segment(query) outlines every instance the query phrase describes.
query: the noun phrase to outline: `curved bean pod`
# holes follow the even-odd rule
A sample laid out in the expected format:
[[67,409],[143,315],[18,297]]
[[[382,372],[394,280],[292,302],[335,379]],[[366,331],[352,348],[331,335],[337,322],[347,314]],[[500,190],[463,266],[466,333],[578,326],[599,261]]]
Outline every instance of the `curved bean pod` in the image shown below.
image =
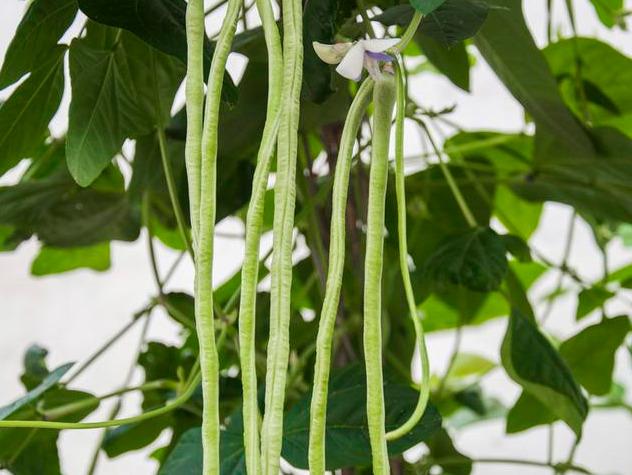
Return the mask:
[[360,87],[350,107],[342,134],[337,160],[333,187],[329,261],[324,300],[321,312],[316,347],[316,360],[314,374],[314,383],[310,411],[309,454],[309,468],[311,474],[323,474],[325,470],[325,443],[327,399],[333,335],[340,297],[345,259],[345,230],[348,187],[353,151],[357,133],[370,98],[374,82],[369,78]]

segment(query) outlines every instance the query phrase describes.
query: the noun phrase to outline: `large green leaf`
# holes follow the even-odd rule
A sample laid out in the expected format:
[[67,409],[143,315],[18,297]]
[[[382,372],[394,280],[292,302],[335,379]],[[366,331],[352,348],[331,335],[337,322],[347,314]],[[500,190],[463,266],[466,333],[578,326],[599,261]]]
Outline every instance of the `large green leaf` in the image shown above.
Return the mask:
[[87,268],[98,271],[104,271],[110,268],[110,247],[109,243],[100,243],[92,246],[65,248],[58,248],[45,246],[41,248],[38,254],[31,265],[31,274],[37,276],[42,276],[61,273],[81,268]]
[[[440,2],[436,0],[412,0],[420,3],[427,3],[427,9],[431,9],[433,5],[441,4],[422,19],[418,34],[426,35],[432,38],[444,47],[449,47],[474,36],[486,20],[489,8],[486,2],[482,0],[447,0]],[[386,9],[382,14],[376,16],[372,19],[388,26],[397,25],[404,27],[409,24],[414,13],[413,6],[405,4],[399,4]]]
[[146,132],[145,120],[136,100],[137,95],[123,43],[119,42],[107,49],[94,48],[86,39],[74,39],[70,48],[70,72],[73,94],[69,114],[69,126],[67,136],[67,162],[69,171],[80,185],[87,186],[95,180],[120,150],[125,138]]
[[0,90],[14,83],[27,73],[33,72],[39,68],[42,61],[48,62],[50,56],[56,56],[56,44],[76,16],[77,10],[76,0],[34,0],[30,5],[26,13],[22,19],[14,36],[6,52],[0,71]]
[[15,166],[22,158],[26,158],[34,154],[48,134],[47,129],[49,123],[60,104],[64,88],[64,82],[63,59],[66,48],[62,46],[57,46],[38,62],[38,66],[32,73],[13,93],[4,104],[0,105],[0,175]]
[[610,319],[604,319],[599,323],[586,328],[561,344],[559,352],[570,368],[577,381],[590,393],[596,395],[606,395],[612,386],[612,378],[616,351],[623,343],[626,336],[630,330],[630,320],[626,315]]
[[[326,468],[332,470],[357,465],[370,465],[370,449],[366,416],[366,384],[364,371],[357,363],[336,372],[332,375],[329,387],[326,438]],[[295,467],[304,469],[308,467],[307,455],[308,449],[309,411],[311,396],[308,394],[302,399],[286,414],[284,428],[283,457]],[[401,425],[412,411],[417,399],[417,392],[408,387],[393,383],[387,379],[384,385],[386,408],[386,429],[391,430]],[[441,419],[434,406],[429,406],[422,419],[409,434],[389,444],[389,454],[394,455],[399,454],[416,444],[427,439],[440,428]]]
[[564,149],[579,156],[592,156],[595,152],[588,136],[562,101],[557,89],[557,84],[543,55],[536,45],[526,24],[522,11],[521,0],[490,0],[490,5],[497,7],[491,10],[487,21],[475,38],[475,42],[482,55],[507,88],[533,118],[537,126],[545,129],[550,135],[554,135]]
[[465,234],[453,238],[443,244],[427,262],[424,271],[426,278],[431,280],[432,285],[440,289],[448,284],[461,285],[473,291],[486,292],[498,289],[507,271],[506,249],[501,237],[490,228],[475,228]]
[[327,44],[334,43],[336,13],[339,7],[340,0],[312,0],[306,4],[303,16],[303,43],[304,47],[303,80],[302,94],[314,102],[321,103],[334,91],[332,87],[332,72],[331,67],[318,58],[312,45],[314,41]]
[[506,334],[503,341],[501,353],[502,362],[510,377],[519,384],[532,396],[537,399],[554,414],[567,423],[570,428],[577,434],[581,434],[583,422],[588,412],[587,402],[567,366],[548,340],[540,333],[535,323],[518,311],[514,309],[510,318]]
[[[0,187],[0,224],[13,226],[25,235],[36,234],[45,244],[56,247],[69,247],[86,246],[114,239],[128,241],[136,240],[139,232],[138,212],[133,209],[124,190],[122,182],[114,184],[108,183],[104,174],[94,185],[88,188],[80,188],[65,172],[45,179],[25,181],[14,186]],[[107,173],[117,180],[118,172]]]
[[[133,33],[148,44],[161,51],[177,58],[185,65],[187,61],[186,25],[186,2],[182,0],[78,0],[79,7],[88,17],[99,23],[127,30]],[[222,94],[223,100],[232,104],[236,102],[237,96],[235,87],[229,75],[225,74],[223,83]],[[205,38],[204,59],[205,68],[208,72],[213,52],[213,46],[209,40]]]
[[[543,50],[553,73],[558,81],[563,97],[578,117],[588,114],[591,123],[596,126],[605,125],[614,126],[632,138],[632,92],[628,86],[632,81],[632,59],[604,42],[591,38],[574,38],[556,42]],[[578,87],[578,76],[582,81]]]

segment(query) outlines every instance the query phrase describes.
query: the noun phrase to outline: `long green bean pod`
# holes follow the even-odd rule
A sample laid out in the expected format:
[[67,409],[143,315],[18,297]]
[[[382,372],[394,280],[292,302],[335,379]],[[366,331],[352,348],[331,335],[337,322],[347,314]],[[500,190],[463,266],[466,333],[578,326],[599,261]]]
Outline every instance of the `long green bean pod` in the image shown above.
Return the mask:
[[213,247],[216,211],[216,169],[218,142],[218,131],[222,84],[226,66],[242,4],[242,0],[229,0],[225,17],[216,44],[208,79],[202,140],[202,159],[201,163],[198,242],[196,252],[195,311],[201,364],[203,399],[202,442],[203,448],[203,475],[216,475],[220,473],[219,443],[220,439],[219,400],[219,365],[217,348],[214,335],[213,290]]
[[395,176],[398,222],[398,236],[400,269],[410,316],[413,322],[420,359],[421,371],[421,382],[418,400],[414,411],[404,424],[386,434],[386,440],[395,440],[405,435],[412,430],[422,417],[427,405],[429,394],[429,362],[422,323],[418,314],[411,282],[408,263],[406,208],[404,162],[404,126],[406,99],[404,79],[399,67],[396,71],[397,87],[397,94],[395,132]]
[[262,465],[264,475],[278,475],[279,471],[283,429],[283,414],[289,350],[290,299],[292,275],[292,263],[293,233],[296,187],[295,183],[303,56],[302,41],[302,0],[282,0],[283,20],[283,76],[284,80],[282,93],[283,101],[278,141],[276,178],[275,185],[273,234],[274,247],[271,282],[270,334],[268,342],[265,404],[265,411],[262,427]]
[[331,217],[329,261],[324,300],[322,308],[316,345],[316,360],[314,374],[314,382],[310,412],[309,455],[309,468],[311,474],[322,475],[325,471],[325,443],[327,399],[333,337],[341,290],[345,259],[346,219],[346,211],[349,179],[356,136],[371,97],[373,82],[369,77],[360,87],[350,107],[341,137],[335,172],[332,200],[332,213]]
[[204,0],[188,0],[186,15],[187,56],[186,93],[186,105],[187,121],[185,151],[185,160],[187,172],[193,245],[194,250],[197,243],[199,209],[203,119],[204,90],[203,61],[203,48],[205,32],[204,19]]
[[259,414],[257,392],[257,379],[255,359],[256,354],[255,345],[256,301],[259,266],[259,256],[265,199],[272,156],[276,142],[280,117],[283,63],[280,36],[271,5],[269,0],[257,0],[257,8],[262,22],[268,53],[268,97],[266,121],[258,154],[251,195],[246,220],[245,252],[241,275],[242,280],[239,316],[239,333],[241,372],[243,396],[244,444],[245,450],[246,470],[249,475],[255,475],[261,472],[259,425]]
[[381,304],[385,208],[385,200],[388,172],[388,157],[392,115],[396,93],[395,80],[392,74],[385,72],[376,79],[373,94],[374,109],[373,120],[372,156],[370,168],[366,244],[364,290],[364,331],[363,335],[367,390],[367,418],[372,452],[373,474],[383,475],[390,473],[385,432],[385,414],[383,386],[381,317]]

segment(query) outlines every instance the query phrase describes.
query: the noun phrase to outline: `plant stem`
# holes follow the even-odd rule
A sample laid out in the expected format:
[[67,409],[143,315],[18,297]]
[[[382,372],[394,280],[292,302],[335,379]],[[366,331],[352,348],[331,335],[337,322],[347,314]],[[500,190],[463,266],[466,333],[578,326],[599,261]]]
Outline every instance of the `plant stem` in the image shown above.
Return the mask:
[[141,317],[149,313],[153,305],[143,310],[140,314],[136,316],[108,340],[87,359],[63,384],[68,385],[73,381],[98,359],[103,354],[115,343],[129,331]]
[[295,178],[296,170],[298,131],[303,64],[302,31],[302,0],[282,0],[283,20],[283,78],[281,119],[279,131],[275,189],[273,236],[274,250],[271,276],[270,319],[270,335],[268,343],[268,365],[266,375],[265,410],[262,427],[262,455],[263,475],[277,475],[279,470],[283,428],[283,415],[289,351],[289,333],[292,268],[293,231],[296,190]]
[[374,106],[372,150],[367,218],[364,295],[364,354],[367,383],[367,415],[374,474],[381,475],[389,473],[389,464],[385,432],[385,415],[383,386],[381,316],[382,312],[381,286],[382,278],[386,188],[388,172],[388,157],[391,121],[396,95],[395,81],[392,75],[384,73],[375,83],[373,97]]
[[311,401],[310,412],[309,455],[310,474],[321,475],[325,473],[325,437],[328,389],[334,329],[339,305],[345,259],[346,223],[346,212],[349,180],[355,139],[370,99],[374,81],[368,78],[360,87],[350,107],[342,134],[335,172],[332,199],[332,212],[330,230],[330,242],[328,271],[316,345],[316,360],[314,372],[314,384]]
[[440,168],[457,203],[466,221],[470,227],[476,227],[477,223],[475,218],[460,190],[449,168],[446,164],[443,156],[435,142],[428,128],[424,122],[416,118],[416,122],[423,128],[430,143],[438,158]]
[[157,289],[159,297],[163,297],[163,284],[160,277],[157,262],[153,240],[153,236],[149,222],[149,217],[151,202],[150,194],[147,190],[143,195],[142,212],[143,223],[147,230],[147,238],[148,252],[150,259],[152,273]]
[[398,236],[400,269],[410,316],[412,320],[416,337],[416,341],[420,355],[421,379],[420,389],[417,403],[412,414],[402,425],[386,434],[386,441],[398,439],[410,432],[421,419],[425,411],[428,402],[430,389],[430,368],[422,323],[418,314],[408,266],[408,255],[407,238],[405,178],[403,152],[404,144],[404,125],[406,98],[404,79],[399,66],[396,71],[397,83],[397,98],[395,142],[396,151],[395,170],[398,223]]
[[411,20],[411,21],[402,35],[400,41],[394,48],[395,52],[400,52],[405,49],[409,42],[411,41],[419,26],[423,17],[423,16],[419,11],[415,11]]
[[194,258],[194,254],[186,222],[179,199],[171,162],[169,158],[165,132],[163,128],[159,127],[156,131],[160,150],[162,164],[169,195],[179,232],[187,250],[191,257]]
[[265,199],[271,162],[277,138],[280,119],[283,57],[279,32],[269,0],[257,0],[256,5],[262,22],[268,55],[268,99],[266,119],[256,165],[251,196],[246,218],[245,254],[241,272],[242,280],[239,307],[239,350],[242,378],[243,400],[244,441],[247,474],[257,474],[261,472],[258,395],[256,364],[256,304],[259,267],[259,257]]
[[[138,359],[140,355],[146,339],[151,319],[151,315],[148,315],[144,323],[132,363],[129,368],[121,388],[126,387],[131,383]],[[98,462],[101,447],[108,431],[102,431],[98,442],[93,454],[87,475],[93,475],[96,469]],[[123,396],[119,396],[109,413],[107,419],[110,420],[115,419],[118,415],[122,407]],[[165,280],[168,280],[169,275],[166,276]]]

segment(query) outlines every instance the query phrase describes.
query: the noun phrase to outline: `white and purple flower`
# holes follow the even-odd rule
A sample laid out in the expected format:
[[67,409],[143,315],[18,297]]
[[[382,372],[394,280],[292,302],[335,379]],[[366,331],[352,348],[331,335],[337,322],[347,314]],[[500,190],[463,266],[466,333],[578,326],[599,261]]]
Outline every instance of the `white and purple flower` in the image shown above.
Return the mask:
[[353,43],[338,43],[331,45],[313,42],[314,50],[321,60],[329,64],[338,64],[336,71],[344,77],[351,80],[358,81],[361,77],[363,68],[366,68],[369,73],[372,77],[376,77],[381,74],[380,63],[390,63],[395,59],[385,52],[395,46],[401,41],[397,38],[389,39],[362,39]]

